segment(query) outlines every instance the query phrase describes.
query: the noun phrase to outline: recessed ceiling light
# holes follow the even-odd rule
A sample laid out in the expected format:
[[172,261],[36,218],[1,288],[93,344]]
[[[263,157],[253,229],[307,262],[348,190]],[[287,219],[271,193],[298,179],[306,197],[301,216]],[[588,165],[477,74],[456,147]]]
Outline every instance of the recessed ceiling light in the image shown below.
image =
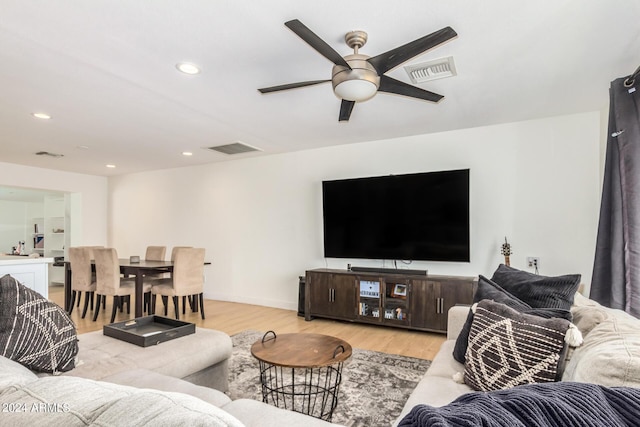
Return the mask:
[[106,164],[105,166],[108,168],[114,168],[117,167],[113,164]]
[[196,65],[189,63],[178,63],[176,66],[178,70],[186,74],[195,75],[195,74],[199,74],[201,70]]
[[186,151],[181,153],[183,154],[181,155],[186,156],[191,156],[194,154],[191,152]]
[[51,119],[51,116],[45,113],[41,112],[36,112],[31,114],[33,115],[33,116],[40,119],[47,120]]
[[90,148],[89,147],[85,145],[81,145],[77,146],[77,148],[85,150]]

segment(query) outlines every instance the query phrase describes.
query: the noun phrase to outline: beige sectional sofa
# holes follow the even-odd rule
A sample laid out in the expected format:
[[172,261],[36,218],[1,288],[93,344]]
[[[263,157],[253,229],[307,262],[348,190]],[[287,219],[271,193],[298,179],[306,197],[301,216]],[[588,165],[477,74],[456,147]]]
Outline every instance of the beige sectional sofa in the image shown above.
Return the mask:
[[143,348],[103,335],[101,331],[79,335],[78,367],[60,375],[36,374],[23,366],[4,357],[0,357],[0,424],[8,426],[83,426],[87,425],[114,426],[132,425],[175,426],[189,425],[212,426],[302,426],[315,427],[336,425],[306,415],[277,408],[258,401],[243,399],[233,401],[225,394],[228,384],[228,361],[232,349],[231,338],[220,331],[198,328],[194,334],[154,346]]
[[[605,307],[577,293],[571,311],[573,315],[573,322],[581,332],[584,342],[569,355],[561,381],[583,382],[611,386],[640,387],[640,320],[622,311]],[[449,310],[447,340],[443,344],[425,375],[409,398],[394,425],[398,425],[400,421],[415,405],[424,404],[436,407],[444,406],[464,394],[475,391],[467,385],[456,382],[453,378],[456,373],[464,372],[464,365],[454,360],[452,355],[456,339],[464,324],[469,311],[468,306],[454,306]]]

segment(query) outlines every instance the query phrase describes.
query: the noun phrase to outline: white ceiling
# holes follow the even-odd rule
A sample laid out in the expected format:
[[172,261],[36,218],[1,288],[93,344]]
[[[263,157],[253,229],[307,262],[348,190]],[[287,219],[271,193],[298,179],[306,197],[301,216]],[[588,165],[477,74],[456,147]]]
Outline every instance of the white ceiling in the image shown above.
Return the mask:
[[[223,161],[231,157],[202,148],[241,141],[264,151],[231,158],[254,156],[503,123],[607,108],[609,81],[630,74],[640,63],[640,0],[483,0],[398,0],[308,1],[290,0],[249,1],[173,0],[1,0],[0,13],[0,161],[98,175],[110,175]],[[338,123],[339,102],[329,83],[261,96],[257,88],[300,81],[330,78],[332,64],[282,24],[296,17],[343,55],[352,53],[343,40],[347,30],[367,30],[370,40],[359,52],[373,56],[450,25],[459,37],[402,65],[453,55],[458,76],[418,85],[446,97],[438,104],[383,93],[355,107],[349,123]],[[190,61],[202,67],[202,73],[193,77],[176,71],[176,62]],[[410,84],[402,66],[386,74]],[[29,114],[42,110],[54,117],[48,121],[37,120]],[[39,157],[33,154],[41,150],[63,154],[62,158]],[[194,151],[191,157],[180,156],[182,151]],[[114,169],[104,168],[108,162],[118,166]]]

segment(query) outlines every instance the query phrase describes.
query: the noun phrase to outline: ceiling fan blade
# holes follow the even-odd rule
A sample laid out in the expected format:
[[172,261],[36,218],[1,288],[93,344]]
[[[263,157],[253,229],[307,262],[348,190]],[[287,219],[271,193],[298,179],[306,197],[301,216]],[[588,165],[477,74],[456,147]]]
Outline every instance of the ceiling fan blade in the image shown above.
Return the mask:
[[343,66],[352,69],[343,57],[324,41],[307,27],[298,20],[295,19],[284,23],[285,25],[323,56],[333,62],[334,64]]
[[341,105],[339,117],[339,121],[348,121],[355,104],[355,101],[342,100]]
[[433,102],[439,102],[444,96],[428,91],[422,89],[384,75],[382,74],[378,91],[401,95]]
[[428,35],[396,48],[376,56],[368,59],[368,62],[377,70],[380,75],[392,69],[406,61],[424,52],[449,40],[457,36],[457,33],[450,27],[446,27]]
[[262,94],[285,90],[299,88],[328,82],[332,81],[329,79],[327,80],[318,80],[293,83],[258,89]]

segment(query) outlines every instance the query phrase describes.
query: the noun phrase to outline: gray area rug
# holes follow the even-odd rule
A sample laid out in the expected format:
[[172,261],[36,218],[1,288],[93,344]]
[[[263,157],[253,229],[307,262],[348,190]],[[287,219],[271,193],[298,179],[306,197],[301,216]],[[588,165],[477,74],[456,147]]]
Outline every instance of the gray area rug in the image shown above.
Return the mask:
[[[426,360],[365,350],[353,349],[353,356],[344,364],[342,382],[340,387],[338,404],[333,415],[332,422],[349,426],[390,426],[399,415],[408,397],[431,364],[431,362]],[[230,362],[229,395],[232,399],[247,398],[262,401],[258,362],[250,353],[250,346],[264,335],[260,331],[244,331],[232,336],[233,350]]]

